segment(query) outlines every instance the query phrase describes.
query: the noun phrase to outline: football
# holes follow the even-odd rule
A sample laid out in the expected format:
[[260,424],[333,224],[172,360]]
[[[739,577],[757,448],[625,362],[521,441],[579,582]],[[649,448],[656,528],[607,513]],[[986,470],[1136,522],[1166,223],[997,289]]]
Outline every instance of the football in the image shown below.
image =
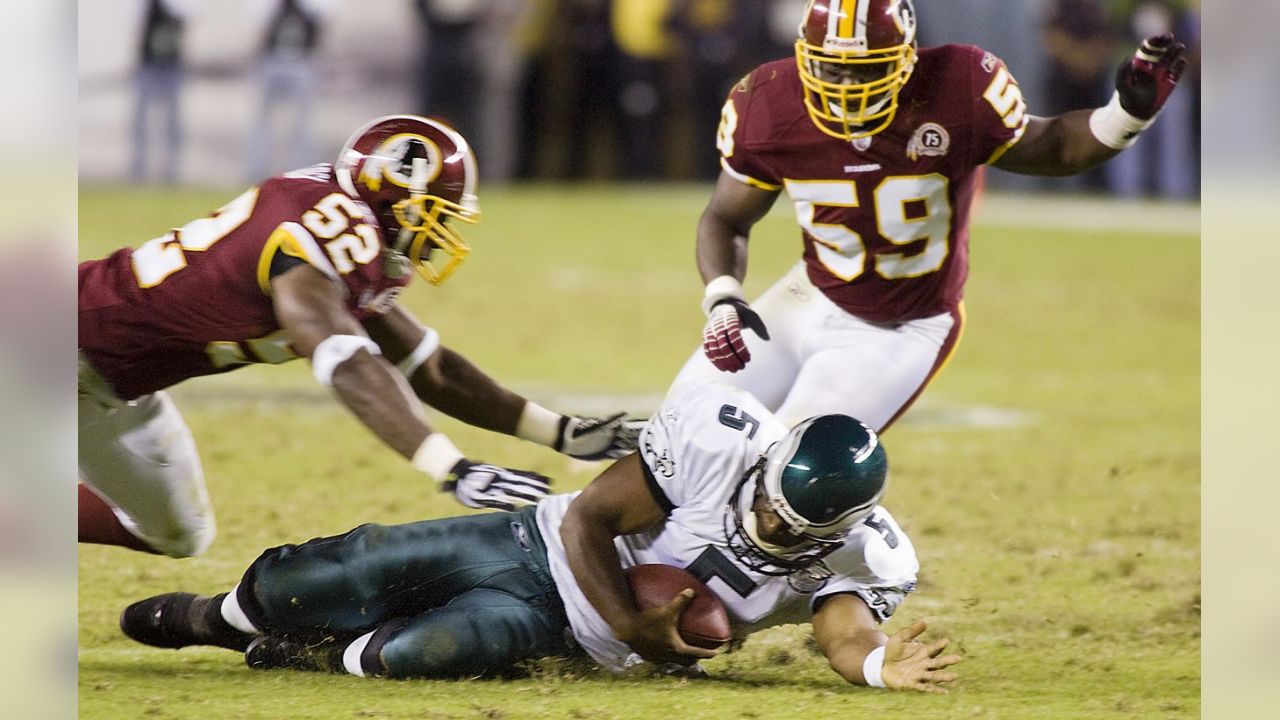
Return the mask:
[[704,583],[683,569],[663,564],[641,564],[628,569],[626,574],[635,605],[642,610],[667,604],[682,590],[693,587],[697,594],[683,612],[678,625],[681,636],[688,644],[707,649],[716,649],[731,639],[731,630],[727,612],[723,603]]

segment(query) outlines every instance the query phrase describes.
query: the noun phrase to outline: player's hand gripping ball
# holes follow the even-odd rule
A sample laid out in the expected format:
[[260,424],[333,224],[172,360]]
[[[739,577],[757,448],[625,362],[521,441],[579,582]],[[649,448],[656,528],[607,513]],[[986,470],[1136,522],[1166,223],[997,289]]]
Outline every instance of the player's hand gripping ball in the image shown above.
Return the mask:
[[685,642],[698,647],[715,650],[732,638],[728,615],[724,604],[704,583],[683,569],[663,564],[643,564],[629,568],[626,574],[635,604],[641,610],[667,605],[679,593],[687,588],[694,588],[696,595],[680,617],[678,628]]

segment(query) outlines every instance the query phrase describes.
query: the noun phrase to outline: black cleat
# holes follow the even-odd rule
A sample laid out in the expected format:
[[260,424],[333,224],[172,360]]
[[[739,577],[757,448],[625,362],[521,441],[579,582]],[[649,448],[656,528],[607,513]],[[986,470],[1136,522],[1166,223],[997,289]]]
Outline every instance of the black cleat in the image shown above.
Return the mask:
[[253,637],[229,626],[221,617],[220,608],[223,595],[211,597],[179,592],[163,594],[134,603],[125,608],[120,617],[120,626],[123,633],[137,642],[159,648],[176,649],[196,645],[211,645],[243,652]]
[[335,638],[329,637],[309,642],[303,640],[270,635],[260,635],[253,639],[245,652],[245,662],[251,668],[259,670],[290,669],[317,672],[344,673],[345,669],[343,664],[344,644],[337,642]]

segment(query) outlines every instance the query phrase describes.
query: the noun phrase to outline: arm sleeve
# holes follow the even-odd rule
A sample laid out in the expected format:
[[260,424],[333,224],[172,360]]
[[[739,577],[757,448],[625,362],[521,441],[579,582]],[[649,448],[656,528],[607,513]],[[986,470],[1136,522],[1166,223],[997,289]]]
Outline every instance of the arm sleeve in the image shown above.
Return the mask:
[[782,182],[772,168],[766,152],[762,150],[763,143],[753,141],[762,135],[767,136],[769,131],[767,113],[760,102],[754,102],[753,89],[754,72],[746,76],[734,87],[722,108],[721,119],[716,138],[717,147],[720,152],[722,169],[740,182],[774,192],[782,188]]
[[[676,389],[646,424],[638,438],[638,446],[648,482],[658,501],[667,511],[718,496],[726,483],[736,483],[744,471],[744,462],[754,462],[762,446],[785,433],[785,429],[752,397],[745,393],[714,384],[686,386]],[[757,426],[732,427],[719,421],[719,414],[728,411],[748,412]],[[667,499],[665,505],[658,493]]]
[[976,47],[971,47],[968,60],[974,100],[972,115],[973,141],[971,160],[975,164],[992,164],[1023,137],[1029,120],[1026,103],[1019,85],[1003,61],[993,54]]
[[653,472],[647,462],[642,462],[641,465],[646,485],[655,501],[665,514],[669,516],[676,507],[667,496],[666,492],[654,476]]
[[871,611],[877,623],[883,624],[890,618],[905,599],[907,594],[915,590],[915,582],[906,585],[890,587],[862,587],[839,592],[827,592],[815,598],[812,607],[812,612],[816,613],[827,600],[838,595],[845,594],[855,595],[863,600]]
[[884,507],[877,507],[875,511],[851,532],[843,547],[827,559],[826,563],[833,572],[833,577],[813,598],[811,608],[815,613],[825,599],[838,594],[854,594],[861,598],[871,610],[878,622],[883,623],[891,617],[909,593],[915,590],[919,565],[910,539]]

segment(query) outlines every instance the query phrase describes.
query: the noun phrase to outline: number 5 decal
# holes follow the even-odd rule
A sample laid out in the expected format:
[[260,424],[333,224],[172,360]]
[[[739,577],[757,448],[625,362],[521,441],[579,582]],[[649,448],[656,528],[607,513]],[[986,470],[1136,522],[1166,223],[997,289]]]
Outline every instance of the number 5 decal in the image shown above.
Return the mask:
[[735,430],[747,430],[748,439],[753,439],[759,427],[759,420],[746,412],[732,405],[726,404],[719,409],[718,419],[721,424]]
[[1001,118],[1004,125],[1009,128],[1016,128],[1024,122],[1026,114],[1026,105],[1019,86],[1002,64],[996,72],[991,82],[984,92],[983,97]]

